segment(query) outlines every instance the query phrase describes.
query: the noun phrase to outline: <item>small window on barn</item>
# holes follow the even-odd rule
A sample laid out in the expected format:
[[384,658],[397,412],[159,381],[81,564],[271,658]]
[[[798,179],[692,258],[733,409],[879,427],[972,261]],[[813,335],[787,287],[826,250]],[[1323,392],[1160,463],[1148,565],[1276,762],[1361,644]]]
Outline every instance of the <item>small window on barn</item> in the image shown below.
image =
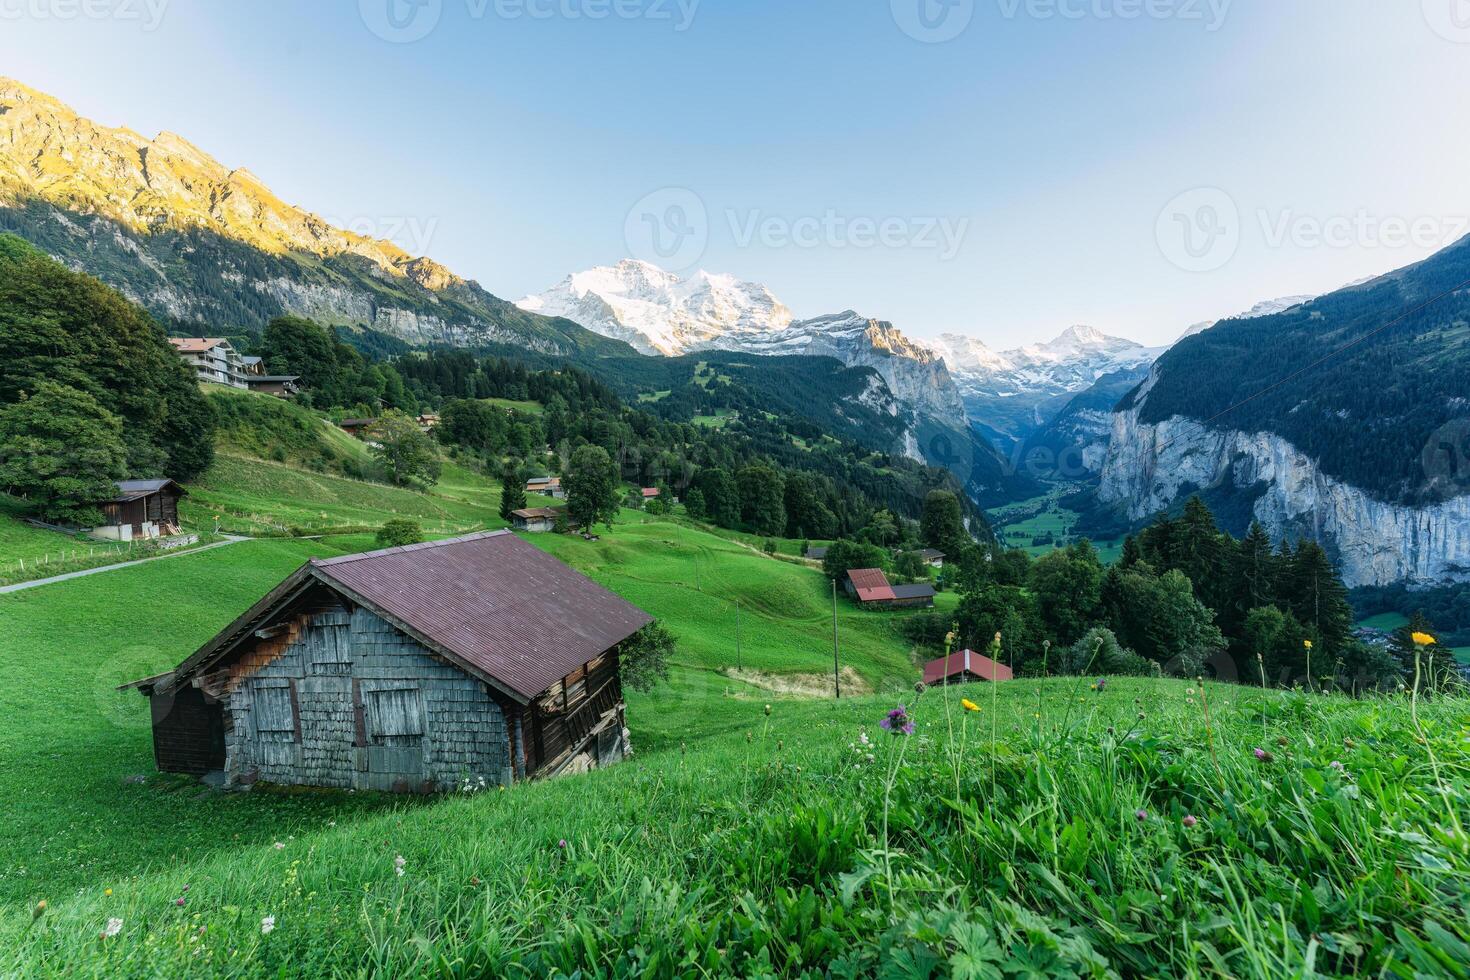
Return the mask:
[[254,714],[254,727],[258,733],[278,735],[283,734],[294,735],[296,724],[294,707],[289,686],[285,684],[256,687],[253,700]]
[[387,689],[367,692],[366,699],[368,734],[375,744],[391,744],[417,741],[424,735],[424,716],[421,696],[419,690],[415,688]]

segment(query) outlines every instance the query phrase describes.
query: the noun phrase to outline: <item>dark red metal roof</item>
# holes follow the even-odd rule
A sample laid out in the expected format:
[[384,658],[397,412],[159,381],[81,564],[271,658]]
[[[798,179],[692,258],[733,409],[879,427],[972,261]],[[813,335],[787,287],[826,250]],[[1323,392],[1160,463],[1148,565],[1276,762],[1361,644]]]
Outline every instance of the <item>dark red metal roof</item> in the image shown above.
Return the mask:
[[953,652],[948,658],[940,658],[925,664],[923,681],[930,685],[938,684],[948,677],[953,679],[967,673],[982,680],[993,681],[1008,681],[1014,678],[1011,669],[969,649]]
[[528,700],[652,622],[652,617],[539,549],[504,530],[309,563],[319,578],[341,588],[389,619]]
[[891,601],[895,599],[894,592],[882,570],[878,569],[851,569],[847,574],[861,602],[880,601]]

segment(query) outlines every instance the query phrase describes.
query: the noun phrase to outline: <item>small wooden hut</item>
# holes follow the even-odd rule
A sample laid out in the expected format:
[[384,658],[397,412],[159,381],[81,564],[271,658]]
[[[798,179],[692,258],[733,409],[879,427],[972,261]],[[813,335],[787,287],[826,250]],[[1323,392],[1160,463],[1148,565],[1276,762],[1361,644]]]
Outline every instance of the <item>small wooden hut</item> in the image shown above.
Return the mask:
[[345,788],[429,792],[557,774],[616,762],[628,751],[618,659],[621,645],[652,620],[648,615],[506,530],[307,563],[171,672],[129,684],[150,698],[156,762],[162,771],[202,774],[221,770],[227,783],[265,782]]

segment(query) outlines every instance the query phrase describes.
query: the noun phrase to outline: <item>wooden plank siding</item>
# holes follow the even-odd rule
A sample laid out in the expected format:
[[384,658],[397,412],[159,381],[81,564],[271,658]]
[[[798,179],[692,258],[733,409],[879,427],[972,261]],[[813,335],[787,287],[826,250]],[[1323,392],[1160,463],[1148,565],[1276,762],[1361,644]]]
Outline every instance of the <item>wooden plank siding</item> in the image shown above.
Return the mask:
[[617,653],[611,652],[596,659],[552,687],[531,705],[532,747],[530,766],[534,773],[558,771],[575,753],[585,750],[585,742],[595,730],[615,720],[620,732],[622,695]]

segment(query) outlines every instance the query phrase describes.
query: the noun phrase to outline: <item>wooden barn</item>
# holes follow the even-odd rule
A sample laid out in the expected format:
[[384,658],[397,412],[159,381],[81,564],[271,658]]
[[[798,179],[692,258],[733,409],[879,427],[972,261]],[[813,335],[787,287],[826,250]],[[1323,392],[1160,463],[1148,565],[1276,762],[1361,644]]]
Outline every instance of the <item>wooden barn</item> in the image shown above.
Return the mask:
[[170,673],[129,684],[150,698],[156,762],[162,771],[200,774],[221,771],[227,784],[271,783],[408,792],[449,791],[468,781],[498,784],[610,764],[628,753],[619,667],[619,646],[652,621],[648,615],[506,530],[307,563]]
[[938,658],[925,665],[923,677],[925,684],[932,685],[969,683],[975,681],[1002,682],[1012,680],[1014,674],[1010,668],[972,650],[966,649],[950,654],[948,658]]
[[936,593],[934,586],[924,583],[905,585],[891,585],[882,569],[853,569],[848,571],[845,590],[865,608],[887,609],[900,608],[928,608],[934,606]]
[[186,493],[183,487],[171,479],[121,480],[116,484],[117,495],[110,500],[98,502],[98,507],[104,515],[104,522],[89,532],[91,537],[107,540],[128,541],[172,536],[179,533],[180,523],[177,503]]
[[512,524],[515,530],[527,533],[546,533],[554,530],[558,519],[566,514],[566,508],[550,507],[517,509],[511,513]]

